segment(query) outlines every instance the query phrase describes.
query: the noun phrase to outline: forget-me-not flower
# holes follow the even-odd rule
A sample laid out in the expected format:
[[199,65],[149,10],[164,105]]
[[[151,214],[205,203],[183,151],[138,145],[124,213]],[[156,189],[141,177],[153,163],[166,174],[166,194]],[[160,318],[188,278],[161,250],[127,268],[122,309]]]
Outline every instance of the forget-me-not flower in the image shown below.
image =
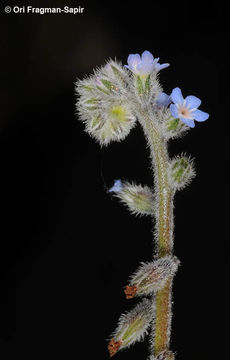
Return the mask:
[[135,74],[138,75],[142,76],[146,76],[150,74],[153,70],[158,71],[165,68],[169,66],[169,64],[168,63],[160,64],[158,63],[159,59],[160,58],[154,58],[152,54],[148,51],[144,51],[141,56],[138,54],[130,54],[127,59],[128,65],[125,65],[126,69],[127,68]]
[[111,192],[115,192],[120,193],[118,192],[122,191],[123,187],[123,185],[120,179],[116,180],[114,182],[113,188],[112,186],[108,191]]
[[175,103],[170,105],[170,109],[171,113],[174,118],[178,118],[187,125],[192,128],[195,126],[194,120],[201,122],[207,120],[209,116],[209,114],[198,109],[201,103],[200,99],[194,96],[188,96],[184,99],[181,92],[180,88],[176,87],[178,88],[173,89],[172,93],[170,97],[172,101],[173,103]]

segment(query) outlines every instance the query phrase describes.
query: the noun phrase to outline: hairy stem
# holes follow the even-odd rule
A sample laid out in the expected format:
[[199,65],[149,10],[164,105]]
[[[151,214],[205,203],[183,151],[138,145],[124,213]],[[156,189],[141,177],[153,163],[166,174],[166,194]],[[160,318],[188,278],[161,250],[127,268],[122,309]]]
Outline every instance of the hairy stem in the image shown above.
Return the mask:
[[[142,112],[140,121],[142,125],[150,147],[154,173],[154,179],[156,203],[156,221],[155,240],[157,251],[156,255],[158,258],[172,254],[173,246],[173,193],[168,182],[168,154],[165,140],[162,138],[153,119],[145,113],[144,115]],[[159,290],[154,298],[155,306],[155,317],[153,333],[155,338],[151,341],[153,345],[153,355],[157,355],[163,350],[168,349],[170,341],[171,317],[171,302],[172,280],[168,280],[163,289]]]

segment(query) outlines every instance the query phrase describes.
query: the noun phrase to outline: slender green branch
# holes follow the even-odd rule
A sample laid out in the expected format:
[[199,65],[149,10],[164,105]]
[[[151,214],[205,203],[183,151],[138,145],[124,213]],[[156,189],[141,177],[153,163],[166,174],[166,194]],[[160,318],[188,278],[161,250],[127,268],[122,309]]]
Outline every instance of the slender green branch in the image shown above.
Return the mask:
[[[153,166],[154,168],[154,177],[157,212],[156,219],[155,241],[157,250],[157,257],[161,258],[161,257],[172,254],[173,246],[173,193],[168,180],[168,171],[167,167],[169,162],[166,143],[157,130],[154,120],[145,114],[140,120],[141,124],[143,127],[150,148]],[[162,289],[157,291],[155,298],[154,296],[155,306],[154,339],[152,342],[154,344],[153,351],[155,356],[162,351],[167,349],[170,341],[171,313],[171,301],[172,281],[170,278]]]

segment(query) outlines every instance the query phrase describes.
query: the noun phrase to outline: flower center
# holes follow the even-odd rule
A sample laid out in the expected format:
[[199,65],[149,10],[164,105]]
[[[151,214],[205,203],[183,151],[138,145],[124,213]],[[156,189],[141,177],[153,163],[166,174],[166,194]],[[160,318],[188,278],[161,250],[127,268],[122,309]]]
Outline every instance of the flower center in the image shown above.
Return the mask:
[[185,118],[191,118],[191,115],[189,109],[185,107],[180,107],[179,110],[180,115]]

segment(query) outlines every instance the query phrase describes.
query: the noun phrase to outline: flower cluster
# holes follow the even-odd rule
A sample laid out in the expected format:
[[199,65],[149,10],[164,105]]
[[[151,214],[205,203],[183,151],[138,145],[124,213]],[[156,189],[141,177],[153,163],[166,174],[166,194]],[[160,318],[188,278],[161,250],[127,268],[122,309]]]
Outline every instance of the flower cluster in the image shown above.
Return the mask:
[[188,96],[184,99],[181,91],[177,86],[169,96],[163,92],[157,78],[157,73],[170,65],[167,63],[159,64],[159,58],[155,58],[149,51],[144,51],[142,55],[136,54],[131,54],[128,56],[127,65],[123,66],[119,63],[115,61],[110,61],[104,66],[99,69],[91,76],[82,81],[78,81],[76,88],[78,95],[77,108],[80,119],[84,122],[86,131],[98,141],[102,145],[107,145],[112,141],[120,141],[124,139],[135,125],[138,114],[135,108],[136,104],[148,106],[149,112],[154,114],[153,120],[161,126],[166,138],[174,137],[186,130],[195,126],[194,121],[202,122],[208,119],[209,115],[205,112],[198,109],[202,101],[195,96]]
[[103,67],[95,72],[94,75],[77,83],[76,89],[79,95],[77,106],[78,113],[80,118],[85,124],[85,130],[102,145],[107,145],[112,141],[120,141],[125,138],[135,124],[136,117],[132,112],[126,101],[126,91],[128,74],[126,70],[117,62],[110,61]]

